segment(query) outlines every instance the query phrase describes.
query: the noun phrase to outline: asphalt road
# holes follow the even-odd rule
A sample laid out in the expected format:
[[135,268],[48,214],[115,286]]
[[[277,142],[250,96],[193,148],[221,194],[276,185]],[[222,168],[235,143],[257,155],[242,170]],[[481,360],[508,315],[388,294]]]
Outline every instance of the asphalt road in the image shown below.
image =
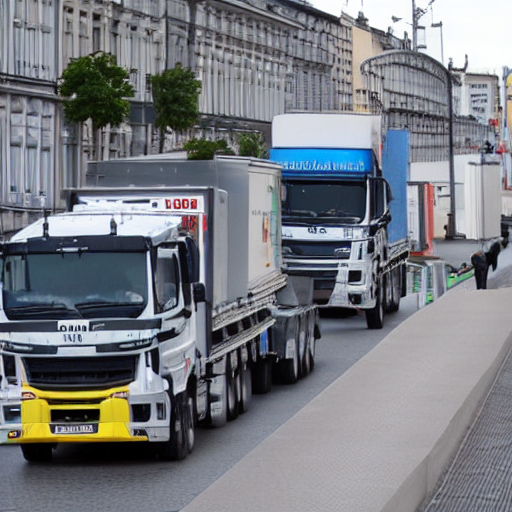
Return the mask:
[[54,455],[54,462],[47,464],[30,464],[25,462],[18,446],[0,446],[0,512],[168,512],[180,510],[240,459],[288,420],[312,399],[339,377],[378,343],[397,325],[417,310],[416,299],[413,295],[402,300],[400,312],[387,316],[384,330],[371,331],[367,329],[364,316],[338,317],[332,315],[321,319],[322,338],[317,344],[316,368],[310,375],[293,386],[274,386],[270,394],[254,397],[250,410],[236,420],[219,429],[198,429],[194,452],[184,461],[172,463],[158,461],[141,445],[60,445]]

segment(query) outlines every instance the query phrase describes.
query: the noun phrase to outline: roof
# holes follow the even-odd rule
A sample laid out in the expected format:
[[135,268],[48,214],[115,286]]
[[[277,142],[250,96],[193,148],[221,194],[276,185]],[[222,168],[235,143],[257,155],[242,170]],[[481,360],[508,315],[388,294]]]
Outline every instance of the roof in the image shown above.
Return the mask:
[[[96,212],[85,211],[66,213],[47,217],[48,227],[48,235],[51,237],[98,236],[111,234],[111,220],[115,219],[117,236],[141,236],[152,239],[154,244],[177,237],[178,233],[178,228],[181,223],[181,217],[167,214],[130,211],[124,212],[110,212],[100,211]],[[43,236],[43,227],[44,219],[40,219],[20,231],[11,238],[10,242],[22,242],[32,238],[39,238]]]

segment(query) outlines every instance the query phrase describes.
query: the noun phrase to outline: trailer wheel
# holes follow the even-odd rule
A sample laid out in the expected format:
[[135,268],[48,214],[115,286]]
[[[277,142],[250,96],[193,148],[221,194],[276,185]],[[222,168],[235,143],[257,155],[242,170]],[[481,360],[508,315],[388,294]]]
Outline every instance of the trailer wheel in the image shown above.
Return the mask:
[[309,341],[306,345],[304,355],[302,362],[302,377],[304,377],[308,375],[311,371],[311,358],[309,345],[310,345]]
[[36,443],[32,444],[20,444],[24,459],[31,462],[50,462],[52,459],[52,445],[44,443]]
[[241,351],[239,358],[239,369],[240,389],[241,391],[240,396],[239,409],[239,413],[245,413],[249,408],[252,396],[252,381],[251,368],[248,356],[245,361]]
[[252,369],[252,387],[253,393],[258,394],[265,394],[270,392],[272,384],[272,367],[273,359],[269,358],[258,358]]
[[306,318],[307,322],[306,329],[306,343],[304,356],[302,364],[302,373],[304,377],[313,371],[314,365],[315,337],[315,319],[314,310],[307,311]]
[[[299,344],[297,340],[297,332],[296,337],[287,341],[286,355],[292,355],[292,357],[284,359],[279,362],[279,370],[280,380],[285,384],[294,384],[299,380],[300,372],[300,366],[302,363],[299,356]],[[294,344],[289,351],[288,346],[289,343]]]
[[395,268],[390,272],[389,277],[390,300],[385,311],[390,313],[395,312],[399,310],[401,294],[402,287],[401,282],[401,273],[400,268]]
[[171,397],[170,434],[169,441],[165,442],[159,443],[158,455],[160,459],[167,460],[183,460],[192,450],[195,442],[194,419],[193,415],[194,407],[193,398],[189,396],[187,390],[175,397]]
[[226,424],[228,418],[227,409],[227,378],[225,374],[216,376],[210,383],[208,402],[209,412],[209,424],[213,427],[220,427]]
[[376,296],[376,304],[374,308],[365,310],[366,321],[368,329],[380,329],[383,327],[384,309],[384,301],[383,292],[382,279],[380,278],[377,285]]
[[226,376],[227,398],[227,416],[229,421],[235,419],[238,415],[238,405],[240,401],[241,391],[241,385],[240,383],[237,352],[233,352],[226,356]]
[[315,352],[316,346],[315,348],[316,342],[314,336],[311,338],[310,345],[309,355],[310,359],[310,373],[314,370],[315,364]]

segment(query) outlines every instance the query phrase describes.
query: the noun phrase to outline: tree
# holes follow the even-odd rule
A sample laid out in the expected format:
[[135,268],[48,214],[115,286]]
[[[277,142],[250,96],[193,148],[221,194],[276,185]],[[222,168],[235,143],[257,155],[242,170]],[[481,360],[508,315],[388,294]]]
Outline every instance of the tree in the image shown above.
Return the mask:
[[267,159],[268,157],[268,147],[266,146],[264,138],[262,134],[257,132],[252,133],[248,133],[242,134],[238,137],[239,151],[239,155],[243,156]]
[[194,73],[189,69],[185,69],[178,63],[173,69],[169,69],[158,75],[152,76],[151,81],[154,107],[156,112],[156,119],[155,123],[160,131],[160,152],[163,152],[164,134],[166,129],[169,128],[175,131],[182,131],[192,127],[197,121],[199,117],[199,112],[198,103],[201,90],[201,82],[195,78]]
[[[108,125],[119,126],[130,113],[130,102],[125,98],[134,97],[134,89],[128,82],[129,74],[124,68],[117,66],[116,57],[110,54],[102,53],[95,54],[73,59],[63,72],[58,90],[60,96],[64,98],[63,104],[65,116],[69,122],[82,123],[91,118],[93,129],[93,139],[97,138],[97,131]],[[98,146],[94,142],[93,147]]]
[[127,71],[121,67],[117,66],[116,57],[110,54],[102,53],[97,53],[72,60],[68,66],[63,72],[59,89],[59,93],[64,99],[64,110],[66,118],[72,122],[84,122],[91,118],[95,131],[108,125],[119,126],[130,113],[130,102],[125,98],[134,97],[134,89],[128,82],[129,75]]
[[187,153],[187,159],[192,160],[212,160],[215,154],[235,155],[234,151],[229,147],[226,141],[222,139],[218,140],[196,139],[194,138],[184,144],[184,148]]

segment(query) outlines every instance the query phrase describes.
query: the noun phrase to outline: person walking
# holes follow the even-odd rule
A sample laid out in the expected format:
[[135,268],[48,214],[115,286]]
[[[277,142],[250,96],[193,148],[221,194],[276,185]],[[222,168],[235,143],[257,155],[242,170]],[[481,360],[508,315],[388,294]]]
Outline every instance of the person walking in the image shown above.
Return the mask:
[[494,272],[497,267],[497,262],[501,247],[498,241],[493,242],[488,250],[484,252],[483,250],[478,251],[471,256],[471,264],[473,265],[477,289],[487,289],[487,280],[489,268],[491,265]]

